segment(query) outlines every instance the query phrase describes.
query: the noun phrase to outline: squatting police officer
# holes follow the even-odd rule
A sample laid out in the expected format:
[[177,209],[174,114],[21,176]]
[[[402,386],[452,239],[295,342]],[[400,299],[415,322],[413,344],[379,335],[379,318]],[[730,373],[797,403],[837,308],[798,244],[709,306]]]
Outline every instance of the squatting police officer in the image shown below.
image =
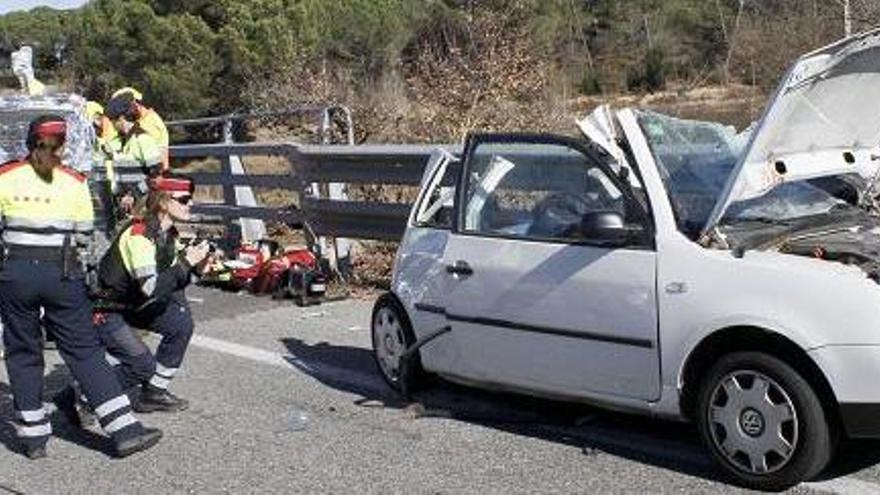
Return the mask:
[[[194,327],[184,289],[190,282],[191,276],[207,257],[209,248],[207,243],[184,247],[178,243],[174,222],[189,221],[193,184],[189,178],[165,173],[149,180],[149,193],[138,206],[132,219],[123,225],[99,265],[99,288],[96,306],[96,328],[109,354],[120,362],[118,367],[123,385],[137,412],[180,411],[187,408],[188,402],[168,392],[168,386],[182,364]],[[163,335],[154,355],[133,331],[132,327],[146,329]],[[75,394],[69,389],[64,393],[69,403]]]

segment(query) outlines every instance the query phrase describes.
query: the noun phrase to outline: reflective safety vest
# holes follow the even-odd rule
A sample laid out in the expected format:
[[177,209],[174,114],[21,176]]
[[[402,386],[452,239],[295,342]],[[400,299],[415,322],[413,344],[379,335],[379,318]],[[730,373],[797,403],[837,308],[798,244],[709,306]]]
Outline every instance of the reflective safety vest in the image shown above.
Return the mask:
[[156,221],[151,222],[135,218],[123,227],[100,262],[98,274],[102,297],[107,300],[125,304],[132,307],[137,307],[150,300],[162,300],[172,293],[185,287],[189,282],[190,266],[177,254],[181,248],[177,241],[177,236],[174,231],[162,232]]
[[113,176],[115,181],[124,184],[139,184],[145,193],[144,180],[149,173],[160,168],[162,164],[163,153],[157,141],[150,135],[137,126],[128,137],[117,136],[111,143],[111,148],[118,151],[114,158],[114,162],[109,175]]
[[101,116],[101,130],[100,134],[97,138],[99,142],[108,143],[108,144],[118,137],[118,133],[115,128],[111,120],[105,116]]
[[160,149],[162,160],[162,170],[168,170],[169,166],[169,158],[168,151],[170,142],[169,135],[167,128],[163,120],[156,111],[151,108],[142,107],[145,108],[137,122],[140,128],[155,139]]
[[85,177],[72,169],[64,166],[55,167],[51,181],[47,182],[39,177],[28,161],[10,162],[0,168],[0,215],[2,219],[2,239],[6,245],[57,247],[72,245],[74,241],[83,246],[89,243],[94,226],[94,214],[92,200]]
[[118,133],[109,118],[105,116],[101,116],[101,120],[100,131],[96,137],[96,147],[95,152],[96,162],[104,163],[106,179],[112,189],[115,182],[114,170],[112,159],[107,155],[106,150],[121,152],[121,141],[118,136]]

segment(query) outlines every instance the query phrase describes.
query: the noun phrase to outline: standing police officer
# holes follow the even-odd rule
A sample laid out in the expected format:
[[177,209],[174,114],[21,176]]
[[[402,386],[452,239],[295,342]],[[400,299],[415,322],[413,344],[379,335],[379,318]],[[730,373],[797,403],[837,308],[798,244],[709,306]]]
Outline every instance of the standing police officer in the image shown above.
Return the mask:
[[163,149],[159,142],[138,123],[137,105],[131,93],[123,93],[109,101],[104,113],[116,130],[117,135],[108,142],[112,157],[110,172],[114,177],[113,191],[117,199],[120,212],[130,212],[136,200],[147,193],[147,178],[157,176],[163,169]]
[[0,273],[0,311],[4,324],[3,340],[6,351],[6,364],[13,397],[16,429],[24,454],[31,459],[46,457],[45,445],[52,430],[42,399],[44,369],[40,310],[44,311],[44,322],[57,335],[59,351],[96,413],[103,430],[111,436],[118,456],[123,457],[154,446],[162,436],[161,430],[146,428],[133,416],[130,403],[104,356],[104,350],[92,325],[92,306],[89,301],[82,268],[77,261],[77,249],[86,244],[92,230],[93,216],[92,203],[84,177],[60,163],[66,136],[66,122],[59,117],[43,116],[30,123],[26,142],[30,153],[26,159],[0,166],[0,216],[2,220],[3,264]]
[[161,117],[154,109],[149,107],[144,104],[144,98],[142,93],[133,87],[123,87],[116,91],[111,96],[111,100],[122,98],[126,98],[131,100],[133,109],[132,113],[138,125],[138,127],[155,139],[162,151],[162,171],[168,171],[170,166],[168,150],[170,141],[168,131],[166,125]]

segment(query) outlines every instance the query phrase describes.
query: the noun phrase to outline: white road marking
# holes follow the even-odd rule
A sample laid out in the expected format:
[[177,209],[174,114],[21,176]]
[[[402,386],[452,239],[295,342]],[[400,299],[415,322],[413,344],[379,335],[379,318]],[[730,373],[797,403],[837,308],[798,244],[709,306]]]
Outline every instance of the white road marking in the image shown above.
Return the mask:
[[235,356],[270,365],[291,369],[298,369],[290,361],[297,359],[292,356],[286,356],[273,352],[231,342],[200,335],[192,335],[191,344],[195,346]]
[[386,388],[377,374],[364,373],[348,368],[344,368],[314,361],[307,361],[290,354],[283,354],[200,335],[192,335],[191,345],[278,367],[295,370],[303,373],[322,382],[328,381],[353,385],[372,391],[384,392]]
[[[353,370],[317,362],[309,362],[289,354],[282,354],[236,343],[200,335],[193,335],[191,342],[193,346],[214,351],[265,364],[301,372],[320,381],[331,381],[345,383],[373,390],[386,390],[379,377]],[[812,490],[828,493],[854,495],[880,494],[880,484],[848,476],[844,476],[826,481],[801,483],[799,486]],[[644,451],[650,440],[642,440],[630,442],[620,436],[621,432],[608,432],[595,430],[587,436],[599,441],[620,445],[640,445],[639,450]],[[652,455],[671,455],[679,460],[699,465],[705,465],[709,460],[696,454],[688,448],[679,453],[669,451],[664,448],[663,450],[651,451]]]
[[859,479],[852,477],[846,476],[825,481],[817,482],[807,482],[799,485],[808,489],[818,491],[830,493],[852,495],[857,495],[880,494],[880,484]]

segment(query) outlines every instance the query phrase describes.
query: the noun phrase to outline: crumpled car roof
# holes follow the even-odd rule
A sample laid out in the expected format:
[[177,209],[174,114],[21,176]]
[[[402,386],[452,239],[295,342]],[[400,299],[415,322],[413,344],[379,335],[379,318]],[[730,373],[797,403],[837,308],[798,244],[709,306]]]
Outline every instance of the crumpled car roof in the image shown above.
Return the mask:
[[73,94],[54,94],[42,96],[0,96],[0,163],[21,159],[27,155],[25,140],[28,124],[38,116],[47,114],[63,116],[68,123],[67,143],[63,160],[66,165],[84,173],[90,172],[94,165],[94,154],[95,132],[84,111],[86,101],[83,97]]

